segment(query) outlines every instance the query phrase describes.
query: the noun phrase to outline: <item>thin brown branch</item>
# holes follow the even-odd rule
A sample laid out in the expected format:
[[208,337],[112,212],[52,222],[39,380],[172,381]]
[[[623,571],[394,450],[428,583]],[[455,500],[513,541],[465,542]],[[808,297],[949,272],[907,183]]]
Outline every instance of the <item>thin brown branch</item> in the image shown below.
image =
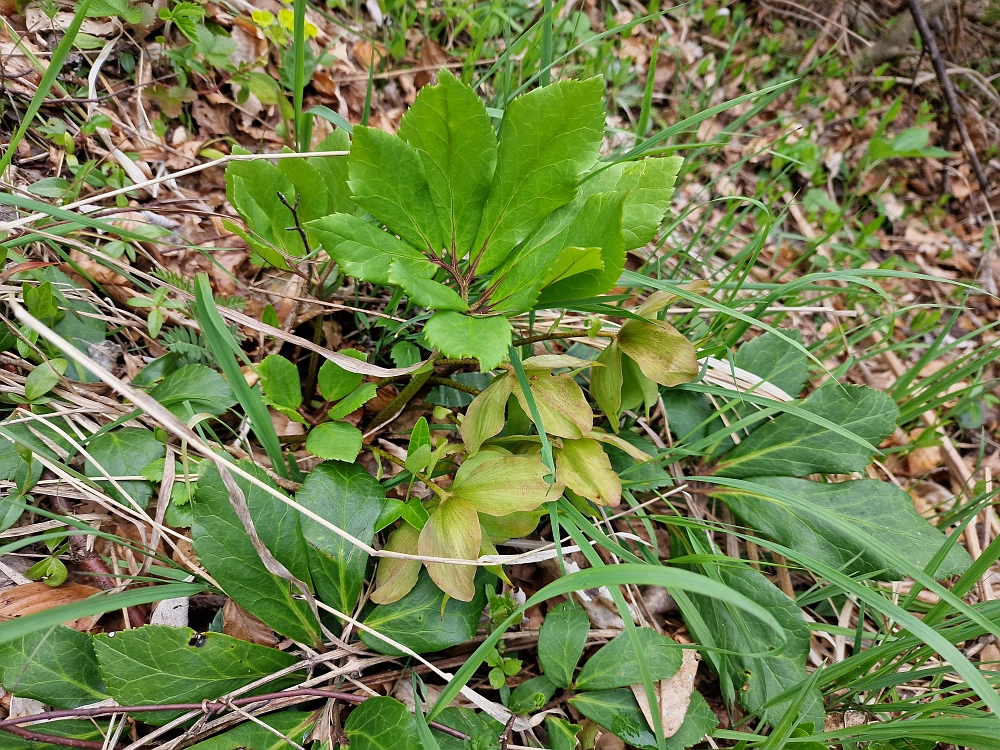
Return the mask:
[[931,58],[933,66],[953,119],[958,130],[965,150],[970,160],[985,201],[989,201],[989,184],[963,119],[961,106],[932,32],[923,11],[920,0],[908,0],[909,9],[918,31]]
[[[93,575],[96,586],[104,590],[109,590],[115,587],[111,572],[99,554],[89,547],[88,536],[83,534],[75,534],[68,537],[72,561],[84,571]],[[146,619],[141,610],[133,606],[126,609],[130,626],[134,628],[143,627],[146,623]],[[57,512],[70,517],[73,513],[67,501],[58,492],[50,498]],[[54,473],[47,469],[42,472],[42,479],[52,480],[57,478]]]
[[104,750],[106,746],[104,742],[93,741],[63,737],[40,733],[14,726],[5,726],[0,728],[4,731],[18,736],[30,742],[34,742],[69,747],[80,748],[84,748],[88,750]]
[[[54,710],[37,714],[0,720],[0,728],[8,731],[19,728],[20,725],[60,718],[88,718],[120,714],[128,714],[161,711],[204,711],[208,716],[231,707],[240,707],[290,697],[313,697],[339,700],[356,705],[368,700],[369,696],[361,696],[350,693],[316,688],[299,688],[284,691],[243,698],[209,701],[201,703],[166,704],[139,706],[105,706],[86,708]],[[432,728],[459,739],[467,740],[470,736],[434,721],[428,723]],[[103,747],[103,743],[89,743],[85,745],[68,745],[76,747]]]

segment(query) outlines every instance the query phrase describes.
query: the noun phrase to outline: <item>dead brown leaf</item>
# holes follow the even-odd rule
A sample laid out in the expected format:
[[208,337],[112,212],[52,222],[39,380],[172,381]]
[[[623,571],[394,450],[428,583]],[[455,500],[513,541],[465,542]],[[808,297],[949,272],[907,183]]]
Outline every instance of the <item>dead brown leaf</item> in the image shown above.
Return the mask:
[[[445,64],[449,58],[447,51],[437,43],[430,39],[426,39],[423,43],[418,61],[418,67],[439,67]],[[436,75],[436,71],[431,70],[421,71],[415,74],[413,80],[415,87],[419,89],[431,82]]]
[[230,636],[256,644],[273,648],[277,646],[279,641],[273,630],[238,605],[230,599],[226,603],[223,609],[223,633]]
[[[694,681],[698,666],[697,652],[693,649],[684,649],[681,667],[673,676],[660,681],[656,687],[657,699],[659,705],[664,736],[669,738],[678,731],[686,715],[694,689]],[[653,727],[653,719],[646,693],[643,685],[633,685],[631,688],[650,727]]]
[[[34,582],[13,587],[0,593],[0,621],[8,620],[33,614],[53,608],[74,603],[101,593],[100,589],[87,585],[68,582],[54,588],[41,582]],[[64,624],[72,628],[85,631],[93,627],[95,617],[86,617],[79,620],[68,621]]]

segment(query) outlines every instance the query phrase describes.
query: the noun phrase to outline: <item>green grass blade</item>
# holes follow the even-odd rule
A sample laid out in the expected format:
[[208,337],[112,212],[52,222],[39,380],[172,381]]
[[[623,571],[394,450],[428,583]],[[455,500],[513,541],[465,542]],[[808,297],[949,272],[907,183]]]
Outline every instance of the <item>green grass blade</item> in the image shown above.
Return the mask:
[[310,144],[306,140],[305,126],[302,112],[304,88],[306,84],[305,77],[305,47],[307,43],[305,36],[305,13],[307,5],[306,0],[294,0],[293,9],[293,39],[292,43],[293,57],[293,122],[296,147],[299,152],[304,152],[308,150]]
[[287,479],[288,471],[282,452],[279,440],[267,409],[260,396],[249,387],[240,367],[237,357],[242,353],[216,308],[207,274],[202,273],[196,278],[195,286],[197,318],[207,341],[240,404],[243,408],[254,432],[265,449],[275,471]]
[[10,140],[7,150],[0,159],[0,175],[3,175],[16,153],[18,145],[22,141],[49,92],[63,68],[86,16],[91,0],[83,0],[76,7],[75,14],[61,41],[53,52],[48,66],[17,130]]

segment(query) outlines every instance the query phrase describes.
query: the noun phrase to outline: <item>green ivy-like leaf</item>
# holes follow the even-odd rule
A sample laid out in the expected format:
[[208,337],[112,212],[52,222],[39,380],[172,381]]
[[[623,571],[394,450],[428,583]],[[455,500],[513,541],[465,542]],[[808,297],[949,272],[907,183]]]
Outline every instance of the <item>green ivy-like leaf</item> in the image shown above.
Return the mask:
[[[119,492],[104,479],[104,474],[98,469],[98,465],[112,477],[139,475],[148,464],[165,456],[165,445],[157,439],[152,431],[142,428],[119,428],[98,437],[86,447],[93,460],[88,459],[84,465],[84,475],[98,480],[110,495],[122,502],[126,502]],[[122,480],[117,484],[143,509],[152,496],[152,486],[146,481]]]
[[486,371],[494,369],[505,360],[512,338],[512,326],[506,318],[501,316],[480,316],[464,315],[455,311],[447,310],[434,314],[424,326],[424,336],[430,348],[438,349],[444,355],[450,357],[474,357],[480,361],[481,370]]
[[532,91],[514,100],[505,111],[499,146],[499,156],[474,247],[480,255],[479,273],[487,273],[500,265],[511,250],[534,231],[549,214],[575,197],[577,178],[595,163],[598,158],[604,130],[603,79],[593,78],[585,81],[561,81]]
[[[485,585],[496,578],[480,567],[475,580],[476,594],[471,602],[463,602],[446,596],[431,579],[425,569],[420,572],[416,585],[404,598],[390,604],[376,606],[364,620],[364,624],[419,653],[432,653],[463,643],[473,636],[486,603]],[[368,647],[380,653],[398,656],[403,654],[372,634],[363,631],[358,635]]]
[[[640,668],[630,634],[624,631],[595,653],[586,663],[578,676],[575,685],[578,690],[598,690],[628,686],[639,682]],[[667,678],[676,673],[680,667],[682,658],[681,650],[674,640],[649,628],[637,628],[634,635],[640,642],[646,668],[654,681]]]
[[[310,644],[317,641],[320,629],[306,603],[293,598],[291,583],[271,573],[266,569],[230,502],[229,496],[217,469],[213,465],[199,481],[195,498],[191,504],[194,515],[192,530],[193,545],[200,562],[234,601],[276,631],[293,639]],[[243,491],[259,537],[272,554],[297,578],[308,582],[309,576],[306,560],[306,547],[299,524],[299,513],[256,486],[234,475],[235,482]],[[266,483],[272,484],[264,471],[249,462],[239,462],[239,466]]]
[[[570,698],[569,702],[586,717],[613,733],[629,745],[644,750],[656,750],[657,742],[632,692],[628,688],[579,693]],[[666,750],[683,750],[699,742],[710,732],[718,726],[718,719],[700,692],[695,691],[681,727],[672,737],[666,739]]]
[[349,182],[355,203],[369,212],[407,243],[417,249],[437,254],[443,247],[441,233],[423,164],[415,148],[400,138],[380,130],[358,125],[353,131],[352,149],[348,160]]
[[437,85],[422,88],[415,101],[400,123],[398,135],[416,149],[422,161],[441,230],[445,252],[453,252],[458,259],[468,254],[476,237],[497,159],[497,139],[485,107],[473,90],[454,77],[446,68],[437,73]]
[[590,619],[583,609],[570,601],[561,603],[549,608],[540,630],[538,638],[538,656],[543,671],[555,685],[565,688],[572,684],[574,672],[584,648],[590,628]]
[[233,729],[191,746],[188,750],[292,750],[296,746],[284,740],[283,736],[300,746],[306,743],[308,733],[316,722],[316,712],[284,711],[276,713],[268,714],[258,717],[261,721],[276,732],[249,721]]
[[[867,543],[865,539],[875,539],[907,558],[918,569],[923,569],[946,542],[946,536],[917,513],[909,494],[891,483],[871,480],[859,480],[828,484],[787,477],[755,477],[756,491],[721,490],[718,495],[742,521],[784,545],[802,550],[851,576],[872,576],[887,580],[901,580],[905,575]],[[963,573],[971,563],[971,559],[962,547],[954,545],[934,575],[940,579]],[[779,495],[791,496],[802,502],[790,506]],[[834,516],[849,527],[844,528],[831,522],[827,515]],[[769,497],[768,489],[774,490],[779,497]]]
[[[757,429],[724,456],[716,468],[716,474],[737,478],[759,476],[804,476],[816,473],[841,474],[864,470],[871,459],[872,451],[825,427],[800,416],[786,413]],[[869,388],[831,383],[812,393],[800,406],[804,410],[824,418],[876,446],[895,429],[898,409],[889,396]]]
[[[309,473],[295,498],[299,503],[367,544],[371,544],[374,538],[374,526],[385,500],[385,492],[381,485],[360,466],[341,462],[323,463]],[[345,613],[351,613],[360,595],[368,559],[368,554],[312,519],[301,516],[302,531],[308,545],[308,563],[318,595],[322,601]]]
[[[121,705],[154,705],[168,703],[185,703],[211,700],[296,663],[297,656],[214,632],[197,634],[192,629],[153,625],[148,625],[137,629],[99,635],[94,638],[94,646],[108,693]],[[154,712],[143,714],[143,722],[161,725],[175,716],[176,712]]]
[[218,372],[204,365],[195,364],[182,367],[168,374],[149,394],[181,419],[186,421],[198,413],[208,413],[214,415],[221,415],[237,402],[229,385]]
[[334,420],[342,419],[358,409],[377,395],[377,383],[364,383],[347,395],[342,400],[329,410],[328,417]]
[[0,683],[6,691],[59,708],[74,708],[106,699],[107,695],[95,655],[91,636],[61,625],[49,630],[41,630],[16,640],[0,644]]
[[375,697],[369,699],[353,710],[344,725],[344,729],[353,750],[421,750],[422,746],[417,737],[416,721],[414,716],[403,704],[391,697]]
[[346,214],[333,214],[306,224],[307,230],[318,238],[327,252],[347,275],[368,282],[385,285],[389,283],[388,276],[391,262],[395,259],[406,265],[412,276],[431,278],[437,270],[419,251],[372,224],[355,216]]

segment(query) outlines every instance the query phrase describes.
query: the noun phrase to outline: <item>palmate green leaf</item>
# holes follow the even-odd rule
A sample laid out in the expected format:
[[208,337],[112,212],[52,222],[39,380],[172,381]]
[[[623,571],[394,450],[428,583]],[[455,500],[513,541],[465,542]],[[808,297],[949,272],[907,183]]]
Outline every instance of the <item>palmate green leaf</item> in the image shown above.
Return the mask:
[[[297,656],[214,632],[199,634],[189,628],[148,625],[140,628],[95,636],[94,646],[108,693],[121,705],[149,705],[198,702],[215,698],[297,663]],[[178,714],[158,711],[143,714],[143,721],[155,725],[165,723]]]
[[[325,184],[327,199],[327,209],[325,214],[338,213],[351,214],[356,210],[348,182],[348,161],[346,157],[313,157],[305,160],[321,173]],[[345,130],[338,128],[316,146],[316,151],[349,151],[351,147],[350,135]]]
[[437,270],[419,251],[376,226],[353,215],[337,213],[308,223],[306,227],[308,232],[317,237],[326,251],[347,275],[368,282],[385,285],[389,284],[390,263],[395,259],[404,265],[413,276],[431,278]]
[[596,690],[623,687],[636,684],[640,669],[631,637],[637,639],[641,645],[646,667],[654,681],[672,676],[680,667],[682,659],[681,649],[674,640],[649,628],[637,628],[632,636],[626,632],[619,635],[600,649],[586,662],[576,680],[575,687],[579,690]]
[[[753,373],[782,389],[788,394],[794,397],[800,393],[808,376],[807,358],[787,341],[765,331],[763,335],[752,338],[740,345],[734,356],[734,364],[739,368]],[[788,330],[783,332],[788,338],[801,343],[801,333],[796,330]]]
[[166,375],[160,383],[150,391],[150,395],[181,419],[186,421],[198,413],[207,413],[219,416],[237,402],[229,385],[218,372],[206,366],[194,364],[182,367]]
[[[189,750],[292,750],[296,745],[300,746],[306,743],[308,733],[316,722],[317,712],[283,711],[257,717],[265,724],[278,732],[277,734],[253,722],[247,722],[235,728],[204,741],[189,746]],[[284,740],[282,736],[287,737],[294,745]]]
[[616,507],[620,502],[622,490],[621,480],[613,469],[609,458],[598,441],[588,438],[575,440],[564,440],[562,448],[555,449],[556,473],[559,481],[573,491],[599,505]]
[[[780,694],[798,685],[808,678],[805,668],[809,647],[809,631],[798,607],[759,572],[751,569],[720,566],[716,569],[722,583],[752,599],[770,612],[782,625],[785,637],[783,653],[763,657],[749,656],[780,647],[781,641],[751,614],[729,608],[722,602],[691,592],[687,593],[719,647],[732,653],[718,655],[734,684],[741,703],[748,712],[761,712],[762,720],[773,726],[783,717],[795,696],[764,709],[764,705]],[[822,726],[824,715],[820,690],[813,688],[800,708],[800,719]]]
[[299,371],[293,363],[281,355],[271,355],[264,358],[257,367],[262,389],[265,397],[275,404],[279,406],[294,410],[301,406],[303,400],[302,396]]
[[[374,526],[385,500],[385,492],[381,485],[361,467],[354,464],[336,462],[322,464],[309,473],[296,496],[297,502],[367,544],[371,544],[374,538]],[[353,610],[361,591],[368,559],[368,554],[310,518],[302,515],[301,523],[308,550],[306,556],[319,599],[342,612],[349,613]]]
[[504,316],[482,316],[464,315],[456,311],[447,310],[434,314],[424,326],[424,336],[429,347],[436,349],[447,357],[474,357],[480,361],[480,367],[483,372],[497,368],[506,357],[512,338],[512,325]]
[[[828,484],[786,477],[756,477],[752,480],[754,491],[748,492],[733,488],[721,489],[718,495],[743,522],[785,545],[807,551],[813,556],[853,577],[874,577],[886,580],[900,580],[906,575],[867,542],[872,539],[891,547],[918,568],[923,569],[946,542],[946,536],[918,514],[909,495],[891,483],[872,480],[859,480]],[[941,579],[963,573],[971,563],[971,557],[958,545],[952,547],[944,561],[935,573],[935,578]],[[781,499],[784,494],[801,501],[792,507]],[[828,514],[835,515],[841,524],[831,524]],[[768,489],[774,490],[776,497],[769,496]]]
[[492,516],[505,516],[511,513],[533,511],[546,502],[558,499],[562,491],[562,485],[558,483],[550,484],[545,480],[550,470],[536,458],[526,456],[500,455],[493,451],[482,451],[475,456],[467,458],[457,472],[449,491],[454,498],[461,498],[470,504],[476,513]]
[[59,708],[74,708],[106,699],[107,695],[99,670],[90,635],[59,625],[49,630],[41,630],[0,645],[0,683],[6,691]]
[[[318,159],[309,160],[296,158],[279,160],[276,164],[278,170],[294,185],[296,197],[298,201],[296,209],[300,222],[306,222],[323,217],[329,214],[327,192],[325,177],[310,161],[314,162]],[[287,226],[295,226],[293,222]],[[286,149],[285,153],[291,152]]]
[[443,246],[441,231],[422,161],[415,148],[400,138],[380,130],[357,125],[353,131],[352,149],[348,159],[349,183],[355,203],[370,213],[411,246],[423,251],[439,254]]
[[[840,474],[863,470],[871,460],[872,452],[843,436],[802,416],[786,413],[759,428],[723,457],[714,472],[719,475],[738,478],[760,476],[803,476],[815,473]],[[812,393],[801,405],[802,410],[828,420],[872,445],[877,445],[895,429],[899,409],[887,394],[865,387],[831,383]]]
[[[431,513],[418,538],[418,553],[422,556],[469,560],[478,558],[482,541],[482,534],[476,510],[470,502],[458,495],[445,500]],[[464,602],[471,602],[477,594],[475,582],[477,568],[473,566],[426,562],[426,567],[433,581],[448,595]]]
[[[311,644],[319,639],[319,627],[305,602],[294,599],[291,583],[269,572],[260,558],[230,502],[229,495],[216,468],[212,465],[198,482],[196,495],[191,504],[194,515],[192,541],[200,562],[234,601],[276,631],[295,640]],[[309,581],[305,542],[301,531],[297,512],[255,485],[234,475],[235,482],[243,491],[259,537],[272,554],[296,577],[304,581]],[[264,482],[272,483],[263,471],[249,462],[240,462],[239,466]]]
[[690,342],[673,327],[663,321],[652,321],[648,322],[629,320],[622,327],[617,338],[617,343],[620,350],[636,363],[643,375],[658,384],[670,387],[692,380],[698,375],[699,367],[696,353]]
[[[263,158],[229,163],[226,170],[226,181],[227,195],[234,207],[246,223],[252,234],[259,236],[265,242],[292,256],[300,257],[306,252],[299,233],[286,231],[286,227],[293,227],[295,223],[291,211],[277,199],[279,191],[290,205],[294,205],[298,194],[292,181],[275,166]],[[234,154],[249,154],[245,149],[236,148]]]
[[411,274],[406,266],[395,259],[390,265],[389,276],[389,283],[403,288],[412,303],[429,309],[467,311],[469,307],[468,303],[454,290],[442,283],[429,278],[423,278]]
[[403,704],[391,697],[375,697],[369,699],[353,710],[344,725],[344,730],[350,742],[350,747],[355,750],[421,750],[422,746],[417,737],[417,729],[415,717]]
[[653,239],[670,205],[676,179],[684,160],[679,155],[659,158],[648,158],[637,162],[617,164],[601,170],[592,178],[585,180],[581,186],[581,194],[586,195],[608,192],[626,193],[622,219],[625,252],[644,246]]
[[538,299],[538,305],[549,304],[557,300],[593,297],[606,292],[614,286],[624,266],[625,258],[622,229],[622,213],[625,195],[621,193],[601,193],[589,197],[562,240],[571,245],[601,248],[601,268],[582,272],[554,282],[542,291]]
[[[650,729],[636,699],[630,690],[623,688],[580,693],[570,698],[569,703],[583,715],[614,734],[630,746],[647,750],[655,750],[657,746],[656,738]],[[682,724],[674,735],[666,739],[666,750],[683,750],[699,742],[718,725],[718,719],[700,692],[695,691]]]
[[415,101],[401,121],[398,135],[417,150],[424,167],[436,213],[440,223],[444,249],[460,259],[468,254],[476,237],[497,159],[497,139],[485,107],[473,90],[454,77],[449,71],[443,69],[438,72],[436,85],[422,88]]
[[583,651],[590,628],[590,619],[582,608],[570,601],[561,603],[549,608],[539,632],[538,641],[538,656],[543,672],[556,685],[563,688],[569,687],[572,682],[575,669]]
[[512,249],[531,234],[548,215],[574,198],[578,177],[595,163],[598,158],[604,130],[603,81],[597,77],[583,81],[561,81],[530,92],[514,100],[505,110],[499,146],[499,157],[473,251],[479,258],[478,269],[480,273],[487,273],[500,265]]
[[360,452],[362,447],[363,435],[357,427],[345,422],[336,421],[323,423],[310,430],[306,442],[306,450],[323,459],[352,463]]
[[[97,479],[108,494],[122,502],[126,502],[119,492],[105,480],[99,466],[112,477],[140,475],[148,464],[165,456],[165,445],[157,439],[152,431],[142,428],[119,428],[98,437],[86,447],[93,461],[89,459],[84,463],[84,474],[88,477]],[[143,509],[152,496],[152,486],[147,481],[123,480],[117,483]]]
[[[465,602],[449,597],[445,603],[445,595],[431,579],[425,570],[420,572],[416,585],[405,597],[390,604],[376,606],[364,619],[365,625],[415,651],[424,654],[435,652],[463,643],[474,635],[481,615],[486,605],[485,585],[497,579],[486,570],[479,568],[475,578],[476,594],[472,601]],[[388,655],[401,656],[401,652],[370,633],[363,631],[358,636],[371,650]]]

